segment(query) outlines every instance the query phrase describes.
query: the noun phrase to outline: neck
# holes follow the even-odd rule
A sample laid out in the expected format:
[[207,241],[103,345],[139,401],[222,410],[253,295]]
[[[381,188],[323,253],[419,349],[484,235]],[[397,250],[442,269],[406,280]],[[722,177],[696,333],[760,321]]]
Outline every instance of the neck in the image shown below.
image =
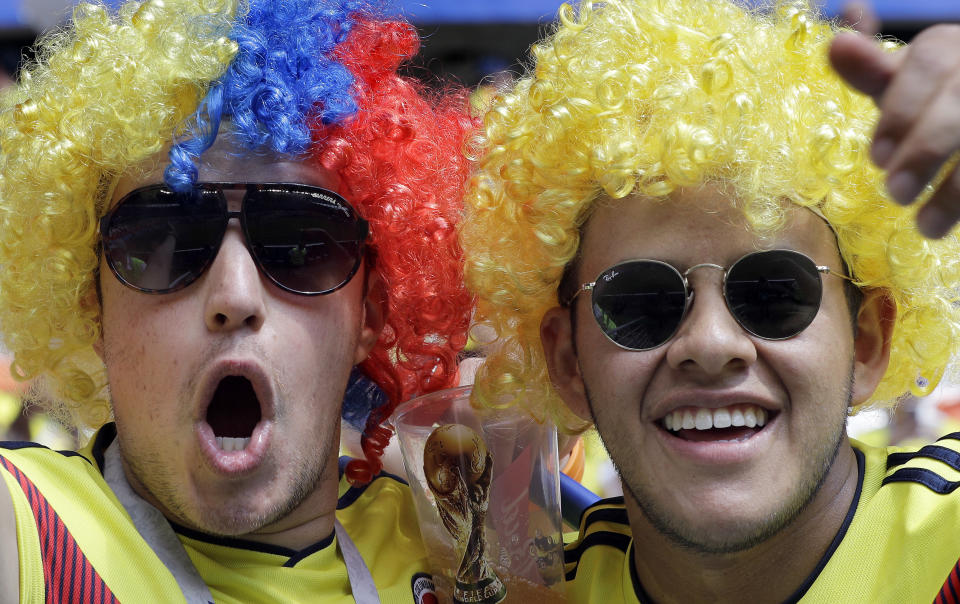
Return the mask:
[[335,456],[315,488],[295,509],[283,517],[255,531],[238,537],[251,541],[298,550],[306,548],[331,535],[334,529],[334,523],[339,487],[339,474]]
[[[319,478],[311,491],[292,509],[260,527],[247,533],[227,535],[230,537],[296,550],[302,550],[330,536],[333,532],[340,483],[337,459],[335,450],[321,470]],[[133,491],[148,503],[159,510],[167,519],[192,529],[205,533],[225,536],[185,519],[182,515],[175,514],[158,500],[137,478],[136,473],[131,470],[127,460],[121,457],[124,475]]]
[[843,524],[856,492],[859,471],[855,453],[848,441],[844,441],[825,482],[796,519],[783,529],[762,543],[741,552],[707,555],[679,545],[655,529],[632,498],[624,496],[633,536],[635,566],[640,583],[653,601],[661,604],[700,601],[741,604],[745,602],[782,602],[795,592],[815,569]]

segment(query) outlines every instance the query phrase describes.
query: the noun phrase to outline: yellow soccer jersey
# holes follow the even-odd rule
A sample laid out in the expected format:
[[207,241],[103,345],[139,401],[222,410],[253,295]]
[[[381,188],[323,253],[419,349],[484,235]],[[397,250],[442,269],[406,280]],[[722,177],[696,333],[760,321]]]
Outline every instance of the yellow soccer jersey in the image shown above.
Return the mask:
[[[953,433],[921,449],[873,448],[853,441],[859,467],[859,480],[855,498],[840,530],[816,568],[787,602],[889,604],[936,602],[940,603],[957,602],[960,591],[960,493],[954,493],[960,485],[960,433]],[[622,497],[600,501],[583,513],[578,539],[565,547],[565,568],[569,601],[577,603],[651,603],[636,575],[633,559],[633,543],[623,502]]]
[[[0,443],[0,475],[13,497],[20,559],[21,602],[68,601],[97,602],[184,602],[175,579],[140,536],[126,512],[102,477],[103,453],[115,436],[113,424],[103,427],[83,452],[56,452],[31,443]],[[334,535],[300,551],[239,540],[214,537],[173,525],[174,530],[217,603],[353,602],[346,569]],[[364,488],[351,488],[343,478],[341,462],[341,484],[336,516],[359,550],[371,572],[383,604],[418,603],[413,591],[433,586],[427,574],[427,559],[416,522],[414,506],[408,486],[401,479],[382,473]]]

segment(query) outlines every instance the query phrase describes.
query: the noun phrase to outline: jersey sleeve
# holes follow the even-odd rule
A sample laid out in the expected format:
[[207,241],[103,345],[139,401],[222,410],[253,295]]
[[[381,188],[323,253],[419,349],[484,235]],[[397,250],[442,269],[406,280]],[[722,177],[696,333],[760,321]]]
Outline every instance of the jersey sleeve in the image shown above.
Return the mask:
[[16,525],[19,562],[20,604],[44,603],[45,597],[44,576],[39,538],[31,507],[26,495],[15,478],[7,469],[0,467],[0,471],[5,487],[9,492],[12,499]]

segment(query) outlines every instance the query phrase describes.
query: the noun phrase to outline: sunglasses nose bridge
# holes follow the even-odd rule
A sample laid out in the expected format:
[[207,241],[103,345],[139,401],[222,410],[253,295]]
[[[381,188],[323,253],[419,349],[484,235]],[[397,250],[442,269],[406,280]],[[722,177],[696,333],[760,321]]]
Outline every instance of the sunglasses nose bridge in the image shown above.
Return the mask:
[[[698,368],[707,375],[718,375],[732,367],[753,362],[756,357],[756,350],[741,325],[732,312],[722,287],[703,287],[698,297],[694,288],[688,286],[688,298],[682,319],[673,335],[667,342],[666,359],[670,366],[677,369],[681,367]],[[721,266],[710,264],[690,268],[708,267],[723,270]]]
[[722,274],[721,279],[721,291],[725,288],[727,273],[727,268],[713,263],[699,263],[688,268],[680,274],[683,281],[684,285],[688,292],[687,310],[685,311],[689,312],[689,307],[693,304],[694,290],[695,288],[692,286],[689,278],[690,274],[699,269],[708,268],[719,270]]
[[701,263],[692,266],[687,269],[681,274],[684,280],[684,281],[688,281],[689,274],[698,269],[705,268],[713,268],[719,270],[723,273],[725,279],[727,270],[725,267],[716,264],[710,263]]
[[[716,291],[718,308],[722,308],[723,315],[728,318],[740,328],[739,321],[731,309],[726,290],[728,271],[726,267],[712,263],[699,263],[688,268],[680,274],[683,280],[687,293],[687,299],[682,318],[673,337],[676,337],[686,324],[692,321],[699,321],[703,318],[693,315],[705,312],[702,304],[712,304],[708,301],[713,297],[709,292]],[[708,287],[706,292],[702,292],[700,297],[702,301],[699,308],[695,308],[696,294],[696,289],[691,283],[689,276],[699,269],[714,269],[721,272],[719,286],[715,291],[713,287]],[[716,316],[712,314],[713,311],[705,311],[710,315],[706,317],[707,324],[714,328],[718,327]]]
[[259,267],[250,249],[246,234],[239,228],[229,226],[225,220],[225,227],[214,256],[204,271],[206,282],[201,294],[204,298],[204,319],[209,329],[216,331],[227,330],[242,326],[257,328],[262,325],[265,318],[264,288]]
[[257,267],[258,271],[262,271],[254,250],[254,245],[251,239],[247,226],[247,216],[242,208],[238,210],[225,210],[224,229],[220,239],[220,245],[222,246],[230,231],[230,221],[235,218],[238,222],[237,227],[241,240],[246,252]]

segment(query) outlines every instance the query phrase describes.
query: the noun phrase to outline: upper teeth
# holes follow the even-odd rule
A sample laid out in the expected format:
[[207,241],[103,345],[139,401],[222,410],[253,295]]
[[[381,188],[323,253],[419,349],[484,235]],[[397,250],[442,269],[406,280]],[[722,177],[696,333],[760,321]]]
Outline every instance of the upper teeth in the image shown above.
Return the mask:
[[702,408],[694,410],[688,409],[675,411],[666,415],[663,419],[664,427],[669,430],[676,431],[683,429],[707,430],[712,428],[745,427],[751,428],[764,426],[768,418],[766,409],[751,405],[738,405],[734,406],[716,409],[708,409]]
[[250,441],[250,437],[242,438],[244,437],[225,437],[217,436],[216,438],[219,448],[225,451],[240,451],[246,448],[247,445]]

